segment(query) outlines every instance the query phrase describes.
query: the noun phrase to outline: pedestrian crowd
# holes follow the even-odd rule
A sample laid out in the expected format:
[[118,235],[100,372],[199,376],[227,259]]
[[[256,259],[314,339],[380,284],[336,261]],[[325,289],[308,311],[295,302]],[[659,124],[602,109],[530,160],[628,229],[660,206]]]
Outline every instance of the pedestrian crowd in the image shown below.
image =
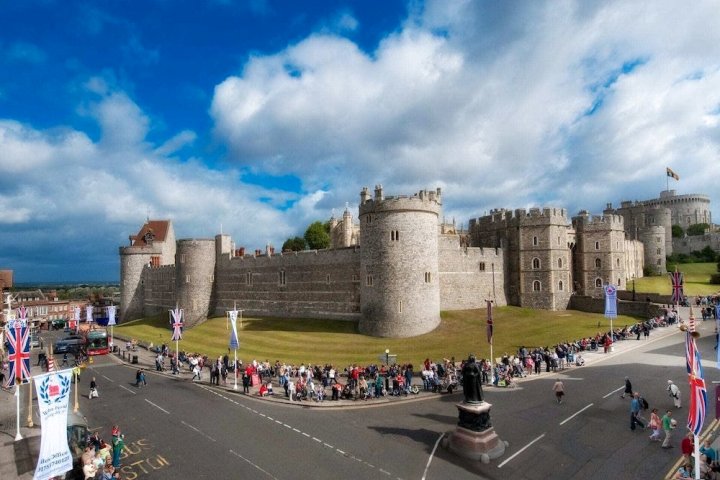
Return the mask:
[[97,431],[87,436],[85,450],[80,457],[79,464],[75,467],[82,471],[82,477],[75,476],[87,480],[117,480],[121,479],[120,468],[121,470],[121,455],[125,445],[124,436],[117,425],[114,425],[111,430],[111,439],[109,443],[102,439]]

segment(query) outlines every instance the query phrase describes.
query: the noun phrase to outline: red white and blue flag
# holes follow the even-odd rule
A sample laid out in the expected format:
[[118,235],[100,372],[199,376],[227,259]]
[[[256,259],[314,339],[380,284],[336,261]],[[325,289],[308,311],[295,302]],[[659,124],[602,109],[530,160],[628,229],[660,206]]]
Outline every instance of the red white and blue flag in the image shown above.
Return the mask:
[[16,321],[9,323],[6,329],[8,348],[9,374],[6,386],[9,387],[14,384],[27,383],[31,377],[30,368],[30,340],[29,329],[25,323],[16,320]]
[[684,283],[683,274],[677,271],[670,274],[672,285],[672,304],[679,304],[683,302],[684,298],[683,283]]
[[707,394],[700,354],[697,348],[695,339],[689,330],[686,334],[686,360],[689,379],[690,391],[690,401],[687,426],[689,430],[693,431],[695,435],[699,435],[704,423],[707,406]]
[[183,321],[182,323],[183,310],[176,307],[175,309],[170,311],[172,318],[172,323],[173,331],[171,340],[178,341],[182,339],[182,335]]
[[487,306],[487,313],[486,330],[488,343],[492,344],[493,336],[493,326],[494,328],[493,321],[492,300],[486,300]]

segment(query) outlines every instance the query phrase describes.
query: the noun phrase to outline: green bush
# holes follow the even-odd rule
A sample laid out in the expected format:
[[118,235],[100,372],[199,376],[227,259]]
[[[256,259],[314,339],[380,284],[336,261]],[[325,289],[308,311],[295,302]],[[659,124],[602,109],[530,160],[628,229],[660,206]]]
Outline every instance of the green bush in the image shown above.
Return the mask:
[[679,225],[672,225],[672,237],[675,238],[681,238],[684,236],[684,232],[683,228]]

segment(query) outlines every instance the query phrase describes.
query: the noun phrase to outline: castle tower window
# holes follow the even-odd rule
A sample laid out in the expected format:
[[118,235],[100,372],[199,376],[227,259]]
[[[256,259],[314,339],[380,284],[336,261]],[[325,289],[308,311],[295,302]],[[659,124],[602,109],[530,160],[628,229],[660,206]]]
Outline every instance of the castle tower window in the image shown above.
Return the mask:
[[657,248],[657,254],[660,255],[661,255],[661,248]]
[[599,250],[600,249],[600,245],[598,241],[596,241],[595,244],[595,250]]
[[391,233],[391,241],[399,241],[399,231],[397,230],[392,230]]
[[659,267],[661,265],[662,261],[661,259],[657,259],[656,263]]
[[185,283],[188,284],[190,283],[190,276],[188,275],[186,275],[185,279]]
[[563,266],[563,260],[562,258],[558,258],[558,268],[562,268]]
[[596,278],[595,281],[595,287],[597,288],[601,288],[602,286],[602,279],[600,278]]
[[622,286],[622,283],[620,278],[618,278],[617,282],[617,286],[620,287]]
[[403,303],[401,299],[399,302],[399,313],[402,313],[403,311]]
[[533,291],[536,292],[540,292],[541,290],[541,282],[537,280],[533,281]]
[[185,263],[185,254],[181,254],[180,257],[180,263]]
[[368,287],[372,287],[373,285],[373,275],[367,275],[366,278],[366,286]]
[[247,272],[245,275],[245,284],[248,285],[252,285],[252,274],[251,272]]
[[595,267],[596,269],[600,269],[602,265],[601,259],[597,258],[595,260]]
[[563,291],[564,289],[564,285],[563,281],[559,281],[558,285],[558,289],[559,291]]
[[540,269],[540,259],[538,258],[533,258],[532,263],[532,268],[535,269]]
[[326,282],[329,286],[330,282],[330,274],[327,274],[326,277]]
[[432,281],[432,277],[431,272],[425,272],[424,277],[425,275],[425,283],[431,283]]
[[480,262],[479,265],[479,271],[485,271],[486,267],[485,262]]
[[618,259],[620,258],[616,259],[616,266],[619,267],[620,267],[620,259]]
[[533,246],[538,246],[538,238],[539,237],[535,236],[533,238]]
[[280,270],[282,271],[278,272],[279,276],[279,285],[283,286],[286,285],[286,273],[284,270]]
[[557,245],[560,246],[561,244],[561,238],[559,235],[557,238]]

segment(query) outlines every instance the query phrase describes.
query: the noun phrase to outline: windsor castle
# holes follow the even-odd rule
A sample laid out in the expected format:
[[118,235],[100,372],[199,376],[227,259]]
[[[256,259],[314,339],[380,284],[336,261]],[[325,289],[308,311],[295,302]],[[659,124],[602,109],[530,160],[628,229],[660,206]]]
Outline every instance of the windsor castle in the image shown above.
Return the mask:
[[432,331],[440,323],[440,311],[482,308],[489,299],[499,306],[507,305],[556,310],[567,309],[574,295],[600,297],[605,284],[612,283],[622,290],[646,272],[664,273],[666,255],[692,246],[672,238],[671,225],[712,224],[709,197],[700,194],[676,195],[674,190],[663,191],[657,199],[638,202],[623,201],[617,209],[610,203],[600,216],[583,211],[570,218],[563,208],[499,209],[469,221],[467,229],[441,221],[442,190],[423,190],[411,196],[387,196],[379,184],[372,193],[365,187],[360,194],[358,224],[347,208],[341,218],[331,218],[331,248],[297,252],[275,252],[271,246],[249,253],[235,246],[229,235],[219,234],[212,238],[176,239],[171,220],[148,220],[136,234],[129,237],[130,245],[120,247],[121,277],[121,320],[127,321],[164,312],[177,305],[184,309],[186,326],[190,327],[236,307],[249,315],[357,320],[361,334],[389,337],[409,337]]

